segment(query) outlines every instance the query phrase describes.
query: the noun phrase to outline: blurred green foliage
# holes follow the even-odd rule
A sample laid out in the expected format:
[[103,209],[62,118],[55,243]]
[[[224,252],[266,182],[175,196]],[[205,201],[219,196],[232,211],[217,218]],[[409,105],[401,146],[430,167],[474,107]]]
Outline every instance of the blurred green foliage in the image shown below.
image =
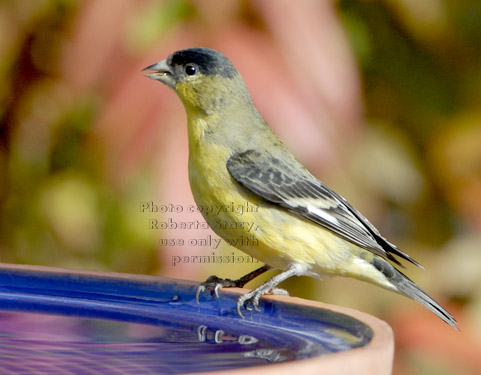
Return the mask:
[[[479,215],[472,221],[473,215],[463,216],[470,206],[479,208],[480,196],[479,184],[481,180],[481,141],[480,132],[481,96],[481,50],[478,38],[481,33],[481,3],[471,1],[429,1],[417,3],[406,1],[366,2],[352,1],[340,1],[339,8],[352,44],[362,66],[367,117],[383,124],[392,132],[400,132],[414,152],[416,163],[428,185],[428,193],[418,205],[417,213],[409,217],[419,221],[413,224],[413,235],[426,239],[431,238],[433,244],[439,246],[465,225],[480,228]],[[459,202],[459,192],[454,186],[472,184],[468,202]],[[459,176],[454,169],[468,169],[465,176]],[[460,150],[450,150],[458,142]],[[460,138],[465,140],[459,145]]]
[[77,15],[82,4],[76,1],[13,2],[7,1],[0,4],[0,24],[12,39],[1,42],[0,77],[2,84],[0,94],[1,121],[0,166],[1,179],[0,196],[0,261],[7,262],[151,273],[159,268],[152,237],[138,222],[138,217],[130,213],[137,211],[136,195],[150,190],[148,179],[133,182],[126,188],[117,188],[107,181],[102,169],[103,150],[92,141],[92,126],[105,98],[95,92],[76,92],[64,82],[59,61],[74,19]]

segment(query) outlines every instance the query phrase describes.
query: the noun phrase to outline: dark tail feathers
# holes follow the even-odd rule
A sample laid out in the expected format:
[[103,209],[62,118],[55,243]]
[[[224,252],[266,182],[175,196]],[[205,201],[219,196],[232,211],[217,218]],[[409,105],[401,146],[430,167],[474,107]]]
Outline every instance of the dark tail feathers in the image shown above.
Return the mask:
[[398,292],[420,303],[430,310],[445,322],[459,331],[459,328],[456,326],[457,322],[452,315],[448,312],[405,275],[394,267],[394,266],[385,260],[379,257],[375,257],[372,262],[373,266],[385,276],[396,288]]
[[406,276],[401,272],[396,270],[395,274],[389,280],[396,286],[400,293],[420,303],[430,310],[445,322],[454,328],[459,331],[459,328],[456,326],[457,322],[455,318],[446,310],[427,294],[418,286]]

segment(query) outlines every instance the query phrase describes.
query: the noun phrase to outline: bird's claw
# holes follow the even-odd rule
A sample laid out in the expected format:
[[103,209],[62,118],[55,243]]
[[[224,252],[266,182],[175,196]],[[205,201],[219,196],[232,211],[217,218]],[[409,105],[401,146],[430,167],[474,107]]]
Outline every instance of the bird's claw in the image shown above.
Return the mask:
[[219,283],[215,284],[215,286],[206,286],[205,283],[203,283],[199,285],[196,290],[195,297],[197,304],[199,304],[199,298],[201,293],[208,289],[213,291],[213,294],[218,298],[220,297],[219,292],[219,291],[223,286],[223,285]]
[[241,310],[243,306],[248,312],[253,310],[260,312],[261,310],[259,307],[260,298],[267,293],[281,295],[289,295],[288,291],[278,288],[274,288],[270,290],[266,290],[261,287],[250,292],[245,294],[238,299],[237,306],[237,312],[243,319],[244,317]]
[[239,286],[237,280],[226,279],[222,279],[212,274],[206,281],[202,283],[197,287],[195,297],[196,297],[196,301],[199,305],[199,298],[200,294],[206,290],[211,290],[215,296],[215,297],[219,298],[219,290],[224,287],[234,287]]
[[[254,310],[260,312],[259,303],[262,296],[268,293],[282,295],[290,295],[285,289],[276,288],[272,283],[265,283],[259,287],[241,296],[237,302],[237,311],[240,317],[245,318],[241,310],[243,308],[248,311]],[[222,279],[214,275],[209,277],[206,281],[202,283],[197,287],[195,295],[196,301],[199,305],[199,295],[206,290],[210,290],[215,297],[219,298],[219,290],[224,287],[242,287],[244,283],[241,279],[238,280]]]
[[214,293],[217,298],[219,298],[219,290],[222,288],[222,284],[218,283],[217,284],[214,288]]
[[196,290],[195,297],[197,304],[199,304],[199,299],[200,293],[206,290],[206,287],[202,284],[200,284],[197,288]]
[[237,304],[237,311],[239,315],[243,318],[245,317],[242,313],[241,308],[243,307],[248,311],[252,311],[253,309],[260,312],[261,311],[259,307],[259,301],[261,297],[264,293],[263,292],[256,289],[248,293],[247,293],[239,298]]

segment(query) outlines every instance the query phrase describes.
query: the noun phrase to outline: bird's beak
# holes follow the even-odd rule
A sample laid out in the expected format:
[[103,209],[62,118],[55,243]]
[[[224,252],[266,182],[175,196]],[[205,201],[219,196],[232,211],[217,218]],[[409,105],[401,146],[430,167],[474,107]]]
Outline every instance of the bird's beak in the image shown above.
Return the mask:
[[172,69],[168,65],[166,59],[159,62],[149,66],[143,69],[142,72],[151,71],[144,73],[145,76],[152,79],[157,80],[162,82],[170,87],[174,88],[176,83]]

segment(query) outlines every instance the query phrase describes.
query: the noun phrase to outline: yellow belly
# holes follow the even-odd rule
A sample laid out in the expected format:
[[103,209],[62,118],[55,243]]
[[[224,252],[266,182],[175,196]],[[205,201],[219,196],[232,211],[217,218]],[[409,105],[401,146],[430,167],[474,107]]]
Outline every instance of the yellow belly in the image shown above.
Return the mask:
[[[202,208],[202,213],[206,221],[219,236],[232,245],[264,263],[281,270],[286,270],[295,263],[308,266],[308,275],[318,277],[335,275],[352,277],[375,283],[386,288],[392,289],[392,285],[372,266],[371,261],[374,255],[370,252],[344,240],[330,231],[281,207],[266,201],[246,189],[233,179],[227,170],[226,163],[230,153],[221,144],[202,144],[203,152],[191,149],[189,160],[189,177],[191,187],[196,204]],[[198,147],[200,144],[191,142],[190,147]],[[250,210],[240,209],[250,206]]]
[[[273,267],[285,270],[293,263],[298,263],[310,265],[315,273],[331,274],[338,273],[337,265],[345,262],[351,253],[350,244],[316,224],[291,213],[283,208],[269,203],[243,188],[231,177],[223,162],[223,167],[214,167],[212,163],[204,159],[197,154],[196,158],[189,158],[189,175],[191,187],[196,203],[201,208],[203,216],[212,229],[222,238],[237,248]],[[214,154],[222,155],[222,151]]]

